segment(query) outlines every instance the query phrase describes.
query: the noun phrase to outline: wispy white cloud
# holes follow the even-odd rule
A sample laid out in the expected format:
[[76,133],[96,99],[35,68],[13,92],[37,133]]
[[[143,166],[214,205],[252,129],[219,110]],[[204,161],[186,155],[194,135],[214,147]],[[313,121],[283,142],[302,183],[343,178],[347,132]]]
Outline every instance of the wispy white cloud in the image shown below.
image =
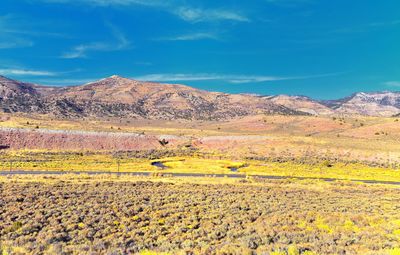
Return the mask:
[[222,74],[209,74],[205,73],[203,74],[152,74],[134,77],[134,79],[145,81],[166,82],[196,81],[213,81],[211,80],[219,81],[217,80],[223,81],[234,84],[255,83],[276,81],[287,80],[293,80],[308,79],[325,77],[332,76],[337,76],[343,73],[332,73],[302,76],[283,77],[277,76],[255,75],[244,75]]
[[95,43],[84,44],[76,46],[70,51],[65,53],[61,56],[63,58],[68,59],[83,58],[88,56],[86,55],[88,51],[107,51],[111,46],[105,43],[99,42],[93,42]]
[[16,28],[12,29],[12,28],[15,23],[12,19],[11,21],[12,16],[10,15],[6,15],[4,16],[0,16],[0,49],[20,48],[25,47],[30,47],[34,45],[33,41],[24,37],[18,36],[14,34],[11,30],[16,30],[14,29]]
[[[269,82],[287,80],[291,80],[310,79],[322,77],[335,76],[343,73],[332,73],[302,76],[283,77],[279,76],[255,75],[218,74],[213,74],[201,73],[199,74],[151,74],[132,77],[132,79],[143,81],[162,82],[209,81],[222,81],[227,83],[236,84],[254,83]],[[66,86],[69,85],[79,85],[89,83],[102,78],[49,78],[35,79],[35,82],[46,85]],[[60,73],[45,71],[40,71],[12,69],[0,69],[0,74],[5,75],[10,75],[43,76],[59,76],[68,72]]]
[[313,3],[316,0],[264,0],[268,3],[273,4],[284,7],[296,7],[300,5]]
[[43,77],[47,77],[45,76],[52,77],[57,76],[57,77],[69,74],[76,73],[83,71],[82,69],[75,69],[67,71],[59,71],[39,70],[25,67],[18,64],[12,63],[14,64],[6,63],[1,63],[0,66],[0,75],[7,76],[29,76],[36,77],[34,76]]
[[203,32],[199,32],[195,33],[191,33],[173,36],[169,37],[164,37],[157,40],[174,41],[186,41],[205,40],[218,40],[220,39],[217,35],[213,33]]
[[98,7],[123,6],[129,6],[136,5],[160,9],[175,15],[183,20],[194,23],[201,22],[210,22],[227,20],[229,21],[244,22],[248,22],[251,20],[244,15],[234,10],[229,10],[224,8],[218,9],[212,9],[194,8],[182,1],[172,0],[130,0],[35,0],[48,3],[85,4]]
[[121,31],[113,25],[107,22],[107,25],[111,30],[116,42],[112,43],[106,42],[94,42],[86,44],[82,44],[74,47],[73,49],[66,53],[62,54],[61,58],[69,59],[82,58],[87,57],[87,53],[93,51],[118,51],[126,49],[130,47],[131,43]]
[[350,33],[362,33],[380,29],[394,27],[400,25],[400,20],[391,20],[387,21],[375,22],[359,25],[360,26],[352,26],[333,30],[328,33],[331,33],[345,34]]
[[400,81],[390,81],[382,83],[386,86],[391,87],[400,87]]
[[123,33],[115,26],[112,23],[108,22],[107,21],[106,25],[111,31],[113,35],[116,39],[117,40],[117,44],[116,45],[118,50],[127,48],[132,45],[131,44],[131,43]]
[[160,82],[177,81],[194,81],[215,80],[219,80],[223,79],[223,75],[209,74],[150,74],[146,75],[134,77],[134,79],[145,81],[156,81]]
[[37,37],[66,37],[66,35],[49,31],[45,31],[42,27],[44,26],[48,27],[48,24],[30,20],[29,17],[26,17],[14,14],[9,14],[0,16],[0,49],[20,48],[31,47],[35,44],[33,39]]
[[34,44],[34,42],[30,40],[27,39],[7,36],[8,37],[4,36],[6,37],[0,39],[0,49],[22,48],[28,47],[32,47]]
[[197,23],[196,22],[218,21],[223,20],[228,20],[242,22],[248,22],[251,20],[245,16],[233,11],[220,9],[221,10],[213,9],[205,9],[186,7],[179,7],[174,13],[182,19],[186,21]]
[[154,64],[152,62],[144,61],[138,61],[134,63],[135,65],[142,66],[151,66]]
[[400,20],[390,20],[392,21],[380,22],[375,22],[368,24],[369,27],[373,27],[388,26],[400,25]]
[[167,4],[168,0],[164,1],[158,0],[40,0],[38,1],[49,3],[77,3],[88,4],[96,6],[123,6],[134,5],[155,6],[163,6]]
[[101,78],[84,78],[80,79],[36,79],[35,82],[38,83],[45,85],[54,86],[65,86],[80,85],[95,81],[95,80],[99,80]]
[[58,75],[58,73],[49,71],[38,70],[20,69],[0,69],[0,75],[9,76],[9,75],[22,76],[54,76]]

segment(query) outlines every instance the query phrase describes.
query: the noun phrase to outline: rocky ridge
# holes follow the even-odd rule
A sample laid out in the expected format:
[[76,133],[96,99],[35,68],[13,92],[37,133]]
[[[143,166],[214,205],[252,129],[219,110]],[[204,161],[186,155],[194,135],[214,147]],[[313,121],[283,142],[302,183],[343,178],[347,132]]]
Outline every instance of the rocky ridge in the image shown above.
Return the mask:
[[183,85],[138,81],[114,75],[110,77],[79,86],[61,87],[51,87],[17,81],[0,76],[0,111],[10,113],[46,114],[60,118],[106,118],[110,117],[123,118],[159,119],[172,120],[176,119],[199,120],[225,120],[238,117],[262,114],[304,115],[344,115],[391,116],[400,115],[400,92],[357,93],[349,97],[337,100],[319,101],[303,96],[290,96],[286,95],[268,96],[245,94],[231,94],[216,92],[210,92]]

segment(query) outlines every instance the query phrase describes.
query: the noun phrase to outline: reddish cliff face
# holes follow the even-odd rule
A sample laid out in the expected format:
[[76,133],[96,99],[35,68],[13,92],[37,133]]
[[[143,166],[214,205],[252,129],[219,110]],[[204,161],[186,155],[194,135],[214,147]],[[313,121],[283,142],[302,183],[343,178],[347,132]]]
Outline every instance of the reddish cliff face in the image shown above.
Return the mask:
[[165,139],[169,142],[167,146],[170,147],[174,147],[185,143],[184,139],[173,136],[152,136],[139,134],[127,133],[94,132],[76,131],[50,130],[32,130],[28,129],[0,128],[0,145],[8,146],[11,149],[38,149],[61,150],[112,150],[117,151],[140,150],[160,149],[162,146],[159,141]]

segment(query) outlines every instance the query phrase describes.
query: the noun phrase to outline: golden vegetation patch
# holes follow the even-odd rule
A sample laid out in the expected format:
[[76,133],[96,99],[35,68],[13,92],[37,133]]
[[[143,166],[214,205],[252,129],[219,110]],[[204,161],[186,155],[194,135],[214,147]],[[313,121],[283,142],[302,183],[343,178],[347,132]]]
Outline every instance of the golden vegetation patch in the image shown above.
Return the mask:
[[400,182],[400,171],[396,169],[369,166],[358,163],[349,163],[333,162],[326,160],[319,163],[305,163],[286,161],[288,162],[254,160],[254,159],[245,160],[223,159],[224,157],[218,154],[208,154],[190,153],[189,155],[164,157],[162,155],[175,155],[175,151],[147,152],[123,152],[119,153],[101,152],[57,152],[23,150],[19,151],[12,151],[0,154],[0,171],[28,170],[45,171],[75,171],[80,172],[87,171],[110,172],[146,172],[171,173],[189,173],[210,175],[215,174],[224,174],[261,175],[306,178],[328,178],[348,180],[358,180],[387,181]]
[[399,213],[400,195],[399,188],[348,183],[329,183],[313,181],[271,181],[249,180],[245,181],[229,180],[224,184],[224,178],[206,178],[204,184],[198,184],[200,179],[144,178],[124,176],[99,176],[95,177],[74,175],[68,176],[9,177],[0,178],[2,201],[0,212],[0,241],[3,254],[103,254],[112,252],[116,254],[138,253],[143,254],[263,254],[341,254],[394,255],[398,250]]

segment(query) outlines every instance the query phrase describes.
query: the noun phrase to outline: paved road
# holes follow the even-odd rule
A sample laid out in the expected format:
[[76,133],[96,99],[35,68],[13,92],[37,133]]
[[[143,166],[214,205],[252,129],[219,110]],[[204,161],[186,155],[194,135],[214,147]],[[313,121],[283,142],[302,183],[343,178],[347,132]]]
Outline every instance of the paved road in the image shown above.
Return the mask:
[[[83,174],[94,175],[107,174],[120,175],[143,176],[149,176],[155,173],[153,172],[120,172],[92,171],[88,172],[68,171],[28,171],[14,170],[12,171],[0,171],[0,176],[15,175],[52,175],[75,174]],[[162,174],[174,177],[204,177],[211,176],[219,178],[225,177],[232,178],[237,178],[239,179],[246,178],[246,174],[211,174],[189,173],[178,173],[162,172]],[[255,178],[274,180],[290,179],[311,180],[321,180],[329,182],[332,182],[346,179],[327,178],[305,177],[278,176],[264,175],[250,175]],[[370,184],[382,184],[399,185],[400,187],[400,182],[385,181],[363,180],[354,179],[350,179],[350,181],[363,183]]]

